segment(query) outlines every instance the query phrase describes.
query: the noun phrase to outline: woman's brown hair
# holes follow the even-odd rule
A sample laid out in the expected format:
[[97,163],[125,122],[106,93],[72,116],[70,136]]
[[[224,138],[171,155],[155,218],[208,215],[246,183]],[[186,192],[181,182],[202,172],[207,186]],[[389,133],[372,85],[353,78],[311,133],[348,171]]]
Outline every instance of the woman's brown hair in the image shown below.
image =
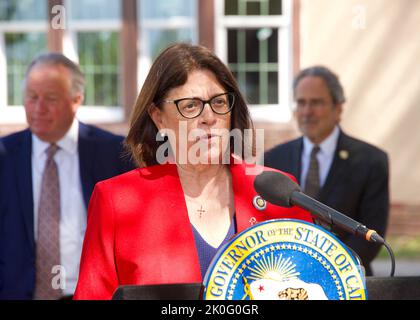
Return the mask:
[[[139,166],[150,166],[158,163],[156,159],[156,151],[163,142],[157,141],[156,137],[158,130],[151,118],[149,113],[153,105],[160,107],[159,104],[165,97],[169,90],[181,86],[187,82],[188,76],[193,70],[208,70],[212,72],[223,87],[229,92],[233,92],[235,96],[235,103],[231,113],[231,129],[238,129],[243,133],[245,129],[252,129],[252,123],[247,105],[238,87],[236,80],[230,71],[218,57],[206,47],[181,43],[169,46],[155,60],[150,70],[134,106],[130,121],[130,128],[126,140],[126,144],[135,160]],[[233,147],[231,142],[231,152]]]

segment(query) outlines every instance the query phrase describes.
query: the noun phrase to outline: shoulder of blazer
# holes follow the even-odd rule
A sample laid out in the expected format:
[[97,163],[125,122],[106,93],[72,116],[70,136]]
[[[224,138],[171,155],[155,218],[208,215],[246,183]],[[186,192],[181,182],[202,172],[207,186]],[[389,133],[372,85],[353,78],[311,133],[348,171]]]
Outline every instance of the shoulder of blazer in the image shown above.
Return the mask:
[[[162,165],[156,165],[148,167],[138,168],[132,170],[113,177],[99,182],[98,181],[97,186],[105,190],[111,190],[116,193],[123,192],[133,189],[139,190],[140,192],[145,193],[146,189],[154,192],[155,194],[157,190],[165,190],[165,186],[168,186],[168,182],[175,180],[179,182],[179,178],[175,164],[166,164]],[[164,189],[159,189],[161,187]]]
[[176,169],[176,165],[164,164],[166,165],[159,165],[143,168],[138,168],[97,183],[92,195],[100,194],[102,198],[111,203],[115,211],[119,213],[118,217],[134,214],[140,210],[145,213],[148,212],[158,210],[155,216],[163,214],[169,210],[186,210],[184,197],[181,184]]
[[369,162],[374,161],[381,161],[388,162],[388,157],[387,153],[383,150],[369,143],[353,137],[346,134],[340,128],[340,134],[339,139],[337,143],[337,152],[340,152],[341,149],[347,150],[351,153],[355,153],[364,159],[369,160]]
[[0,156],[5,155],[6,153],[6,148],[2,139],[1,137],[0,140]]
[[9,171],[14,168],[15,168],[17,174],[23,178],[26,175],[31,172],[31,157],[32,139],[30,130],[28,129],[22,131],[14,133],[4,137],[0,138],[0,173],[3,172]]
[[253,185],[256,178],[260,173],[269,171],[272,172],[277,172],[282,174],[290,178],[293,182],[297,183],[297,179],[293,174],[274,168],[264,166],[255,164],[249,164],[242,162],[238,164],[231,164],[230,169],[232,176],[233,182],[237,182],[235,183],[242,188],[246,185],[246,186],[250,185],[253,193],[254,189]]
[[79,138],[84,139],[94,140],[96,142],[98,141],[111,142],[113,141],[121,144],[124,139],[124,137],[120,135],[117,135],[108,131],[102,129],[92,125],[88,125],[81,122],[79,122]]
[[[110,163],[116,159],[120,159],[124,151],[124,147],[123,143],[124,137],[114,134],[91,125],[80,123],[79,130],[79,136],[78,147],[81,164],[81,169],[84,170],[89,171],[94,164],[94,159],[102,158],[103,159]],[[125,168],[120,172],[124,172],[135,167],[128,165],[126,170]]]
[[302,149],[303,137],[299,137],[299,138],[277,145],[274,147],[270,149],[265,153],[267,157],[268,156],[275,155],[280,153],[289,152],[293,151],[297,149]]
[[[98,186],[104,189],[116,190],[117,189],[122,191],[126,188],[139,188],[139,186],[156,191],[157,185],[168,186],[167,183],[171,184],[175,182],[175,183],[180,185],[179,175],[175,164],[164,164],[162,165],[155,165],[147,167],[138,168],[102,181],[97,183]],[[287,176],[295,182],[297,181],[293,175],[276,169],[266,167],[252,164],[243,163],[237,164],[231,164],[230,169],[234,180],[242,181],[252,184],[258,174],[264,171],[273,171],[281,173]],[[242,187],[243,187],[243,183],[237,183]]]
[[18,148],[23,145],[28,144],[28,146],[31,146],[31,133],[29,129],[25,129],[25,130],[13,133],[9,135],[0,138],[0,154],[6,155],[9,154],[13,154],[17,148]]
[[303,138],[301,137],[294,140],[281,144],[270,150],[264,154],[264,164],[265,166],[274,168],[291,173],[296,177],[298,181],[300,180],[301,162],[301,157],[303,142]]

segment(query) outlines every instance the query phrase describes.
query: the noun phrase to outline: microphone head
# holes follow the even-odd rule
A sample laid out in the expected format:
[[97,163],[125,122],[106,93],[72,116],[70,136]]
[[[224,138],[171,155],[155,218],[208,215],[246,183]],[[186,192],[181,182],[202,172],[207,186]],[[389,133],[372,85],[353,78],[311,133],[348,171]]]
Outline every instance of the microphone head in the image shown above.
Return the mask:
[[292,180],[284,174],[274,171],[265,171],[255,177],[254,183],[254,187],[257,193],[264,199],[270,203],[280,206],[287,207],[292,207],[291,196],[294,191],[300,192],[301,191],[300,187]]

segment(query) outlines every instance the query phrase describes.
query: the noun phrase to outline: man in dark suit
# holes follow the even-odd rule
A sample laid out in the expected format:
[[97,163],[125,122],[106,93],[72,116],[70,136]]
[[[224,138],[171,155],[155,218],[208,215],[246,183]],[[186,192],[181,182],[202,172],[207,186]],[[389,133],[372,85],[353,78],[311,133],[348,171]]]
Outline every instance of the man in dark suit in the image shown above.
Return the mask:
[[[264,162],[266,166],[275,168],[295,175],[305,193],[375,230],[381,235],[385,235],[389,210],[389,175],[387,154],[378,148],[359,140],[346,135],[339,126],[343,105],[345,101],[343,89],[337,76],[326,67],[316,66],[301,71],[294,80],[294,96],[296,103],[295,115],[299,128],[304,135],[300,138],[277,146],[265,153]],[[354,250],[361,259],[366,271],[366,275],[373,275],[370,264],[380,250],[379,246],[345,233],[341,230],[332,229],[345,244]],[[331,226],[322,225],[328,229]]]
[[76,111],[83,101],[84,87],[84,77],[78,66],[61,54],[49,53],[36,58],[28,68],[25,78],[24,91],[24,105],[29,128],[2,138],[0,142],[0,299],[59,299],[73,294],[77,280],[81,250],[86,223],[86,211],[91,194],[96,183],[134,168],[131,161],[123,156],[123,137],[115,135],[95,127],[81,123],[75,117]]

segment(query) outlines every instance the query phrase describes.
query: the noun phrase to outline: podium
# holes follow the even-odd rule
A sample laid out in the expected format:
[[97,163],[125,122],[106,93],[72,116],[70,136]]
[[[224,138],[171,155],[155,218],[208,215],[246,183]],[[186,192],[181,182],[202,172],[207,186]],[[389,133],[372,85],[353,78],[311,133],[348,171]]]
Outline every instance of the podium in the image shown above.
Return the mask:
[[235,236],[217,252],[207,271],[202,283],[163,284],[139,286],[123,286],[117,289],[113,296],[114,300],[251,300],[389,300],[420,299],[420,277],[369,277],[365,280],[359,262],[345,245],[333,235],[318,226],[302,221],[290,219],[275,219],[259,223],[241,232]]
[[[190,283],[188,284],[174,284],[138,286],[134,285],[120,286],[113,295],[113,300],[200,300],[203,292],[203,285],[200,283]],[[368,300],[420,300],[420,276],[414,276],[410,277],[366,277],[366,285],[368,293]]]
[[420,300],[420,276],[406,276],[404,277],[366,277],[366,285],[368,293],[368,300]]
[[187,284],[172,284],[150,285],[137,286],[135,285],[120,286],[115,292],[111,300],[200,300],[202,294],[203,286],[201,283],[189,283]]

